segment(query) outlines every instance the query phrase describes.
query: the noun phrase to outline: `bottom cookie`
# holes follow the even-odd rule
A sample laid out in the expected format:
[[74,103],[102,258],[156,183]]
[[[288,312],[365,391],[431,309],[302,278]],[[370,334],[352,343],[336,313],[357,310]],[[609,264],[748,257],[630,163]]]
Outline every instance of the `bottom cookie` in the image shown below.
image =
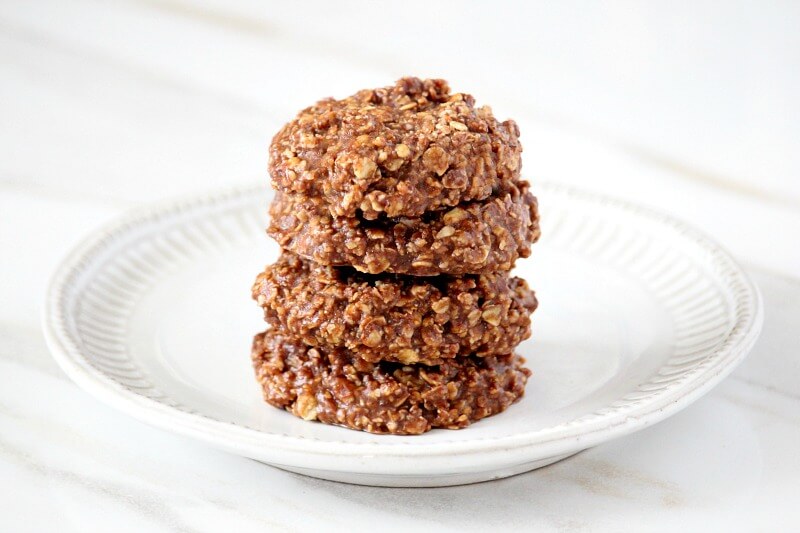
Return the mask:
[[340,348],[323,351],[282,335],[272,329],[254,336],[252,358],[257,379],[262,387],[265,400],[273,406],[284,409],[301,418],[376,433],[403,434],[420,434],[435,428],[457,429],[467,427],[470,423],[503,411],[522,396],[530,371],[523,367],[524,359],[514,354],[478,358],[473,356],[460,357],[437,366],[407,365],[396,363],[368,363]]

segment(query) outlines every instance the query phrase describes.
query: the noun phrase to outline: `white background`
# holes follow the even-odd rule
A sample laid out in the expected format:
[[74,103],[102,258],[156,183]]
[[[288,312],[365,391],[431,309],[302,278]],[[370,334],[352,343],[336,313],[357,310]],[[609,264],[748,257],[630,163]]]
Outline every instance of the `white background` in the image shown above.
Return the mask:
[[[184,0],[36,2],[0,2],[0,531],[195,531],[388,527],[399,530],[504,528],[556,530],[798,530],[800,524],[800,255],[800,2],[307,2],[282,5],[256,1]],[[498,118],[515,117],[523,132],[525,174],[528,179],[566,182],[665,210],[700,227],[727,247],[745,264],[765,294],[765,332],[748,360],[723,384],[687,410],[657,426],[532,473],[493,483],[447,489],[395,490],[340,485],[289,474],[149,428],[98,403],[67,380],[49,356],[38,326],[46,280],[66,251],[95,227],[138,205],[178,195],[266,179],[267,141],[299,109],[326,95],[343,97],[361,88],[386,85],[405,74],[447,78],[453,87],[492,105]]]

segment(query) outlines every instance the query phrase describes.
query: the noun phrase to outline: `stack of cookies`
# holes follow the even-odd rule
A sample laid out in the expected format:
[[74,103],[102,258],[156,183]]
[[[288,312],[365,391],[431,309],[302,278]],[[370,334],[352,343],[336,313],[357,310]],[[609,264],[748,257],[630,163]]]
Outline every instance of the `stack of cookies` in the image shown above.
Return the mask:
[[405,78],[390,87],[362,91],[342,100],[326,99],[303,111],[276,134],[270,148],[270,174],[277,193],[270,207],[271,220],[268,232],[284,249],[277,262],[258,275],[252,292],[271,328],[255,337],[252,358],[266,401],[299,417],[376,433],[419,434],[436,427],[459,428],[502,411],[522,396],[529,372],[513,349],[530,335],[530,316],[538,302],[524,280],[509,275],[517,257],[527,257],[539,234],[537,204],[521,174],[519,132],[514,121],[497,122],[488,106],[476,108],[471,95],[450,92],[446,81]]

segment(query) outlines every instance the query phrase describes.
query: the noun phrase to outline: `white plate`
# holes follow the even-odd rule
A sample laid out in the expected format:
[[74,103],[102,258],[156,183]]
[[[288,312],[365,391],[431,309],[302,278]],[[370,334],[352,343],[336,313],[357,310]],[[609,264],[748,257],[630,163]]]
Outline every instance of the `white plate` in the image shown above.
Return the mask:
[[694,401],[727,375],[751,348],[761,328],[762,310],[759,292],[730,256],[702,235],[669,217],[613,200],[542,183],[535,188],[542,208],[543,234],[530,259],[518,263],[516,274],[526,278],[537,293],[541,305],[534,315],[533,338],[519,346],[534,373],[524,399],[501,414],[459,431],[435,430],[421,436],[379,436],[300,420],[263,402],[248,359],[252,335],[265,328],[257,305],[250,300],[250,285],[257,273],[277,256],[278,248],[264,233],[267,195],[263,185],[141,211],[96,234],[71,254],[58,269],[50,287],[43,325],[52,353],[68,375],[91,394],[129,414],[157,426],[284,469],[333,480],[384,486],[434,486],[460,484],[504,477],[543,466],[584,449],[656,423]]

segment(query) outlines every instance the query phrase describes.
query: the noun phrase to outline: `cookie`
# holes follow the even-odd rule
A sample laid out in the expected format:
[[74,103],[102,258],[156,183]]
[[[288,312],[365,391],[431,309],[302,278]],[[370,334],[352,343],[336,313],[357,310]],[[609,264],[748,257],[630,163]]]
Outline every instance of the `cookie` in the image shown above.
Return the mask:
[[391,363],[369,363],[340,348],[328,350],[306,346],[301,342],[268,330],[255,336],[253,344],[252,359],[257,379],[262,387],[265,401],[302,418],[374,433],[419,434],[434,428],[458,429],[478,420],[501,412],[521,398],[530,372],[523,367],[524,359],[514,354],[481,358],[467,356],[432,367]]
[[530,335],[530,315],[537,307],[537,300],[525,281],[502,272],[482,275],[419,277],[385,274],[376,276],[360,273],[348,267],[324,267],[285,251],[274,264],[267,266],[254,282],[252,294],[264,311],[266,322],[309,346],[327,348],[344,347],[353,355],[370,362],[383,360],[411,364],[437,365],[460,354],[471,354],[479,357],[509,353]]
[[417,78],[402,78],[393,86],[362,91],[342,100],[326,99],[302,111],[276,134],[271,143],[269,169],[273,185],[277,190],[319,198],[332,215],[342,217],[360,216],[368,221],[382,217],[418,217],[429,211],[445,210],[465,202],[483,200],[517,180],[521,169],[519,131],[515,121],[498,122],[489,107],[475,107],[474,98],[468,94],[452,93],[444,80],[421,80]]
[[271,204],[268,232],[282,248],[323,265],[338,266],[349,265],[362,272],[375,274],[385,272],[421,276],[479,274],[511,269],[516,259],[530,256],[530,246],[540,235],[537,200],[528,190],[528,183],[523,181],[484,200],[461,204],[448,210],[431,213],[415,218],[401,218],[370,221],[359,217],[338,217],[330,214],[324,201],[318,198],[278,192]]

